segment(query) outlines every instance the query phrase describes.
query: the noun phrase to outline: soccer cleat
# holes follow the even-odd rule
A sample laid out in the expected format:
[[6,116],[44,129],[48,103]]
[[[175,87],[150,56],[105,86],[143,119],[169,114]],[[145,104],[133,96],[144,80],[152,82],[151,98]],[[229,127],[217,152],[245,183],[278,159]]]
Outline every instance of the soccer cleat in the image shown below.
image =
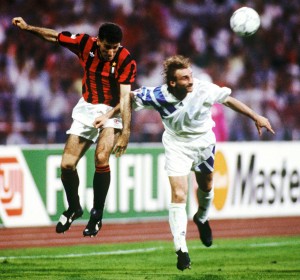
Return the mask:
[[191,269],[191,261],[187,252],[182,252],[181,249],[180,250],[176,252],[177,256],[177,268],[182,271],[185,269]]
[[85,237],[88,236],[93,237],[97,235],[102,226],[102,211],[97,209],[93,208],[90,213],[90,218],[88,223],[86,227],[83,232],[83,236]]
[[203,223],[199,220],[197,219],[196,214],[195,214],[193,218],[194,223],[197,225],[199,233],[200,239],[202,242],[206,247],[210,247],[212,244],[213,240],[212,233],[208,220],[207,220]]
[[83,211],[82,208],[78,208],[77,210],[73,210],[69,209],[66,211],[64,211],[59,220],[56,226],[56,232],[59,233],[63,233],[69,229],[74,220],[78,219],[79,218],[83,215]]

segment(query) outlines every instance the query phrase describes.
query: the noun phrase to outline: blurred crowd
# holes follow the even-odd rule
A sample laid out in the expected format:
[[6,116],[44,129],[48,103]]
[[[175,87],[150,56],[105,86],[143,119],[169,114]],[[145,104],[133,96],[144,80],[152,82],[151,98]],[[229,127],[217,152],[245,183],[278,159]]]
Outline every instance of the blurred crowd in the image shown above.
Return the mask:
[[[300,29],[300,0],[259,0],[247,1],[225,0],[66,0],[49,0],[45,1],[33,0],[1,0],[0,11],[0,144],[30,144],[63,143],[66,138],[65,132],[71,124],[71,112],[81,95],[81,80],[82,70],[74,54],[57,45],[44,42],[32,35],[21,31],[10,23],[14,16],[21,16],[30,24],[54,29],[58,31],[68,30],[72,33],[85,33],[96,36],[101,23],[107,21],[115,22],[122,26],[124,33],[123,45],[130,50],[138,64],[138,75],[133,87],[161,85],[164,81],[161,73],[163,60],[174,53],[189,56],[193,61],[194,77],[210,80],[219,85],[232,88],[234,96],[251,106],[254,110],[270,119],[276,134],[263,133],[263,140],[279,141],[300,139],[300,71],[299,67]],[[246,141],[257,140],[258,136],[255,125],[250,120],[216,104],[213,109],[213,116],[217,125],[215,129],[218,141]],[[133,113],[131,142],[160,142],[163,129],[159,116],[153,111],[144,110]],[[255,8],[261,16],[261,27],[255,35],[250,37],[239,37],[230,30],[229,19],[234,10],[242,6],[249,6]]]

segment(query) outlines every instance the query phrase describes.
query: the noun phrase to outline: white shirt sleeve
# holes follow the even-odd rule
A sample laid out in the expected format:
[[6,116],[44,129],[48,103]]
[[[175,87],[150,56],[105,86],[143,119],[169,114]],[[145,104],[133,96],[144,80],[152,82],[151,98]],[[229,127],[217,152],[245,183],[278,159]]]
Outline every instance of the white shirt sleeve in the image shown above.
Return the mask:
[[222,103],[225,101],[226,97],[230,95],[231,93],[231,89],[227,87],[221,87],[215,84],[205,82],[205,85],[201,85],[199,86],[206,88],[207,96],[207,100],[206,98],[205,102],[211,105],[215,104],[216,103]]

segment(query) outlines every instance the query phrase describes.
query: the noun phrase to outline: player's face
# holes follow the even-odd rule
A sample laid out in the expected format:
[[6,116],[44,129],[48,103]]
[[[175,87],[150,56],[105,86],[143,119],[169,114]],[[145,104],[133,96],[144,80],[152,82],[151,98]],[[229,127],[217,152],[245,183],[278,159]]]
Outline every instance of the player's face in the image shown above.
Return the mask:
[[98,45],[101,57],[106,61],[112,61],[116,54],[120,46],[120,43],[108,43],[106,40],[100,41],[100,39],[97,39],[97,45]]
[[193,77],[191,68],[188,68],[184,69],[180,69],[176,70],[175,75],[175,81],[173,81],[172,80],[171,85],[176,93],[177,93],[178,97],[180,97],[184,98],[186,95],[188,93],[193,91]]

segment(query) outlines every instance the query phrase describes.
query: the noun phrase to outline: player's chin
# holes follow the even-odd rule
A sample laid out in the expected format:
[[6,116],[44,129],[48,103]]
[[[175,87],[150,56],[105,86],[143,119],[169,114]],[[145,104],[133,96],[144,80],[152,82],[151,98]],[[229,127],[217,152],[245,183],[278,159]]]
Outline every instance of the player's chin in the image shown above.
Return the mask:
[[193,90],[193,86],[189,86],[185,89],[187,89],[187,92],[192,92]]
[[107,61],[112,61],[114,57],[115,56],[103,56],[104,60]]

